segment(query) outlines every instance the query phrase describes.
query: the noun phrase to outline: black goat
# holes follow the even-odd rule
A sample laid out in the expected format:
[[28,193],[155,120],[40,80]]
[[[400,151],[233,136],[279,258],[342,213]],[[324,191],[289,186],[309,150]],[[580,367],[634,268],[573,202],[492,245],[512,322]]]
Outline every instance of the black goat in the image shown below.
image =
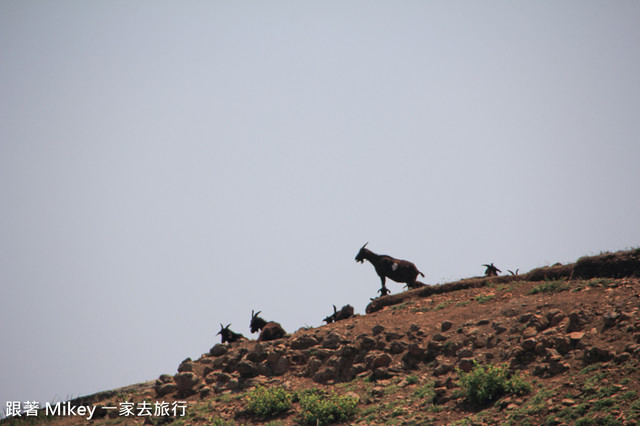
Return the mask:
[[354,315],[354,308],[350,305],[346,305],[342,307],[340,311],[337,311],[336,305],[333,305],[334,313],[323,320],[328,323],[327,324],[341,320],[348,319]]
[[492,262],[490,265],[486,264],[481,265],[486,267],[485,274],[485,276],[489,277],[494,276],[498,276],[498,273],[502,272],[497,267],[496,268]]
[[267,341],[279,339],[285,336],[286,333],[279,323],[271,321],[269,323],[257,315],[261,313],[261,310],[255,313],[252,309],[252,315],[250,325],[250,329],[251,333],[255,333],[261,331],[257,341]]
[[245,339],[243,335],[232,331],[229,328],[231,324],[230,324],[225,327],[221,324],[221,329],[217,334],[217,335],[221,335],[221,342],[223,343],[230,342],[228,343],[233,343],[243,339]]
[[413,263],[405,260],[401,260],[385,255],[378,255],[365,248],[368,243],[366,243],[360,250],[355,259],[358,262],[362,263],[366,258],[374,267],[381,280],[383,289],[380,290],[384,293],[385,285],[385,278],[387,277],[396,282],[401,283],[405,283],[411,289],[425,285],[417,280],[418,273],[424,277],[423,273],[419,271]]

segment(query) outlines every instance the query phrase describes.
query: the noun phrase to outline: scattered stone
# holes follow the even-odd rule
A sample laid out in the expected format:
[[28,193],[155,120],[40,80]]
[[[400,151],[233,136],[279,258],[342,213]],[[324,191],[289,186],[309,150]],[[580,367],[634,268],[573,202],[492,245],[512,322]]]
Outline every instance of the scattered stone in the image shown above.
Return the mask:
[[291,341],[291,349],[307,349],[314,346],[318,345],[319,341],[314,337],[310,335],[303,335]]
[[464,358],[459,361],[458,365],[461,370],[465,372],[468,372],[472,370],[474,365],[473,359],[465,358]]
[[500,334],[508,330],[507,329],[507,328],[502,325],[502,324],[497,322],[493,322],[492,327],[496,332],[498,334]]
[[323,348],[337,349],[340,345],[340,344],[343,339],[343,337],[338,334],[334,332],[330,332],[325,338],[322,344]]
[[179,372],[185,372],[194,371],[194,366],[192,361],[189,357],[180,364],[177,370]]
[[209,352],[211,356],[218,357],[227,353],[228,349],[226,345],[220,344],[216,344],[211,348]]
[[603,362],[609,361],[614,357],[614,353],[607,349],[595,346],[585,350],[583,359],[585,363],[590,364],[588,363]]
[[375,336],[381,333],[385,330],[385,328],[384,326],[377,324],[379,325],[375,325],[372,329],[372,334]]
[[439,342],[442,342],[447,340],[448,338],[442,334],[440,333],[436,333],[432,338],[432,340]]
[[448,320],[441,322],[441,331],[444,332],[445,332],[451,329],[453,325],[454,324],[450,321]]
[[385,334],[385,338],[388,342],[401,339],[403,336],[403,335],[396,332],[388,332]]
[[521,345],[522,348],[527,351],[532,351],[535,347],[537,343],[536,339],[532,338],[527,338],[529,339],[524,340]]
[[537,329],[534,327],[527,327],[522,333],[523,338],[527,339],[536,336],[538,333]]
[[174,383],[161,383],[160,385],[156,385],[155,388],[156,393],[158,397],[162,397],[166,395],[170,394],[176,391],[178,386]]
[[243,377],[254,377],[258,375],[258,370],[256,365],[253,361],[245,360],[239,362],[236,366],[238,373]]
[[191,395],[195,393],[195,388],[200,382],[199,378],[194,372],[188,371],[190,372],[181,372],[175,375],[174,379],[176,383],[178,392],[182,396],[187,396]]
[[449,372],[453,369],[453,365],[443,362],[438,365],[434,370],[434,375],[438,376],[446,374]]

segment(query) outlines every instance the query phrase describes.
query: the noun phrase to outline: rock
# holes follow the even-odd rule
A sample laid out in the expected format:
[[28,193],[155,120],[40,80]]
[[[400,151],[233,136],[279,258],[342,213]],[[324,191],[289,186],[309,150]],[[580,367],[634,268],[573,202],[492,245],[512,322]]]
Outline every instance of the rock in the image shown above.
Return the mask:
[[226,345],[220,344],[216,344],[211,348],[209,352],[211,356],[218,357],[227,353],[228,349]]
[[585,336],[585,332],[572,332],[567,334],[571,342],[571,344],[575,344],[574,345],[578,342]]
[[160,375],[156,383],[156,384],[161,383],[173,383],[174,381],[174,377],[168,374],[163,374],[161,375]]
[[159,385],[155,386],[155,390],[158,397],[162,397],[166,395],[170,394],[176,391],[178,386],[174,383],[162,383]]
[[387,342],[398,340],[402,338],[403,336],[403,335],[396,332],[388,332],[386,333],[385,334],[385,338]]
[[411,332],[416,333],[420,331],[420,327],[416,324],[411,324],[409,330]]
[[322,346],[325,348],[333,349],[337,349],[340,345],[341,341],[344,340],[342,336],[334,332],[330,332],[325,338],[323,341]]
[[622,353],[616,356],[615,357],[613,360],[615,363],[620,364],[624,363],[630,360],[631,359],[631,355],[629,353],[625,352],[626,353]]
[[559,325],[566,316],[566,314],[560,310],[558,309],[553,309],[548,312],[546,316],[549,322],[549,326],[552,327]]
[[500,334],[506,331],[508,329],[502,325],[503,324],[497,322],[493,322],[492,326],[494,330],[495,330],[497,334]]
[[523,338],[527,339],[536,336],[538,333],[537,329],[534,327],[527,327],[522,333]]
[[531,351],[534,349],[537,342],[536,339],[532,338],[530,338],[525,340],[521,343],[521,347],[525,350],[527,351]]
[[573,399],[565,398],[561,400],[561,403],[566,406],[571,406],[575,405],[576,402]]
[[407,346],[407,344],[403,342],[395,341],[390,344],[389,351],[392,354],[398,354],[404,352]]
[[372,334],[375,336],[381,333],[385,330],[385,327],[381,325],[375,325],[372,329]]
[[480,326],[489,324],[490,322],[490,320],[485,318],[483,319],[479,319],[481,320],[477,321],[476,325]]
[[333,379],[335,376],[335,369],[332,367],[328,367],[321,370],[320,370],[313,375],[313,380],[317,383],[325,383],[329,380]]
[[452,370],[453,369],[453,365],[446,363],[443,362],[438,365],[434,370],[434,375],[438,376],[446,374]]
[[388,379],[394,376],[394,375],[389,369],[385,368],[377,368],[372,372],[371,379],[375,381]]
[[185,372],[194,371],[194,365],[191,359],[187,358],[180,364],[177,370],[179,372]]
[[585,349],[584,356],[583,358],[585,363],[605,362],[610,360],[614,357],[614,353],[606,349],[594,346],[589,349]]
[[576,331],[581,331],[585,323],[585,316],[586,316],[582,310],[575,310],[568,314],[569,320],[566,326],[566,332],[568,333]]
[[188,371],[190,372],[181,372],[175,375],[174,379],[176,383],[178,392],[182,396],[187,396],[192,395],[195,391],[196,386],[200,383],[200,379],[198,377],[195,373]]
[[533,318],[533,314],[529,313],[528,313],[521,315],[518,319],[520,323],[527,323]]
[[382,367],[386,367],[390,365],[392,361],[392,359],[390,355],[386,353],[379,354],[370,354],[367,358],[367,367],[372,370]]
[[569,338],[567,337],[556,337],[553,342],[553,346],[560,354],[564,355],[571,351],[571,342]]
[[441,331],[444,332],[445,332],[451,329],[453,325],[454,324],[450,321],[448,320],[441,322]]
[[290,360],[289,356],[284,356],[280,357],[280,358],[273,369],[273,374],[277,376],[283,375],[288,371],[290,364]]
[[448,339],[448,338],[440,333],[436,333],[432,338],[432,340],[440,342],[445,341]]
[[464,348],[457,351],[456,356],[459,358],[468,358],[472,357],[474,353],[471,349],[467,348]]
[[307,349],[314,346],[318,345],[319,341],[314,337],[310,335],[303,335],[291,341],[291,349]]
[[208,397],[211,394],[212,390],[210,387],[204,387],[200,390],[199,395],[201,399]]
[[258,375],[258,369],[255,363],[248,360],[244,360],[239,362],[236,366],[236,368],[241,377],[254,377]]
[[235,378],[231,378],[227,383],[225,387],[228,390],[236,390],[240,388],[240,382]]
[[220,369],[224,367],[228,362],[229,361],[229,357],[225,355],[217,358],[213,361],[213,365],[212,363],[213,368]]
[[607,312],[602,316],[603,320],[603,329],[606,329],[614,326],[618,320],[619,314],[615,312]]
[[550,364],[549,362],[548,372],[550,376],[554,376],[558,374],[564,373],[564,372],[569,370],[570,368],[570,364],[566,363],[555,362],[551,362]]
[[464,358],[459,360],[458,366],[462,371],[466,372],[470,372],[473,368],[474,364],[473,359],[468,358]]
[[376,346],[376,340],[366,335],[360,335],[357,339],[357,343],[360,350],[367,351],[375,348]]
[[263,361],[267,358],[268,354],[265,350],[265,347],[261,344],[259,343],[254,346],[253,350],[246,355],[246,359],[252,362],[257,364]]
[[547,350],[547,355],[545,358],[545,362],[551,363],[552,362],[558,362],[563,359],[562,358],[562,357],[558,351],[554,349],[551,348]]

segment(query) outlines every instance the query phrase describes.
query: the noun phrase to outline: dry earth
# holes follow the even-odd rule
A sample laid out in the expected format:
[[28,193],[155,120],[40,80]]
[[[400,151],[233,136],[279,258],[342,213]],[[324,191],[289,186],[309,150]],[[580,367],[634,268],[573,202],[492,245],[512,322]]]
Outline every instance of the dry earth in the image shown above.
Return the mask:
[[[357,413],[349,420],[349,424],[551,424],[637,424],[640,420],[640,249],[580,259],[576,264],[542,268],[523,275],[472,279],[385,297],[370,304],[368,313],[322,327],[301,329],[286,338],[271,342],[246,341],[230,345],[216,345],[198,359],[182,361],[176,375],[162,375],[158,380],[75,399],[71,404],[119,407],[126,402],[137,404],[186,401],[186,416],[121,416],[118,410],[99,410],[90,422],[78,416],[45,418],[42,412],[37,419],[54,425],[97,424],[299,424],[301,412],[299,404],[275,418],[260,420],[246,411],[248,394],[259,385],[291,391],[318,388],[357,398]],[[471,370],[474,365],[503,364],[530,384],[531,391],[524,395],[506,395],[482,407],[468,403],[459,382],[462,372]],[[14,418],[0,423],[19,424]]]

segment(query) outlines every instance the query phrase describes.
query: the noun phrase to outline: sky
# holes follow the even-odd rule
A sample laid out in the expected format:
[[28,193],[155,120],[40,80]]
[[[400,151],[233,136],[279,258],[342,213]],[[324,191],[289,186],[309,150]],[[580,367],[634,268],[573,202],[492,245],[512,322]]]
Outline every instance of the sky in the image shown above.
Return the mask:
[[[640,3],[633,1],[347,1],[298,2],[142,1],[0,1],[0,335],[0,401],[59,401],[173,374],[182,359],[198,357],[220,341],[220,322],[249,337],[251,309],[293,332],[302,327],[318,327],[335,306],[350,304],[361,314],[380,286],[372,265],[353,261],[360,247],[414,262],[430,285],[483,274],[483,262],[523,272],[540,266],[640,246]],[[402,284],[387,283],[393,294],[402,290]]]

